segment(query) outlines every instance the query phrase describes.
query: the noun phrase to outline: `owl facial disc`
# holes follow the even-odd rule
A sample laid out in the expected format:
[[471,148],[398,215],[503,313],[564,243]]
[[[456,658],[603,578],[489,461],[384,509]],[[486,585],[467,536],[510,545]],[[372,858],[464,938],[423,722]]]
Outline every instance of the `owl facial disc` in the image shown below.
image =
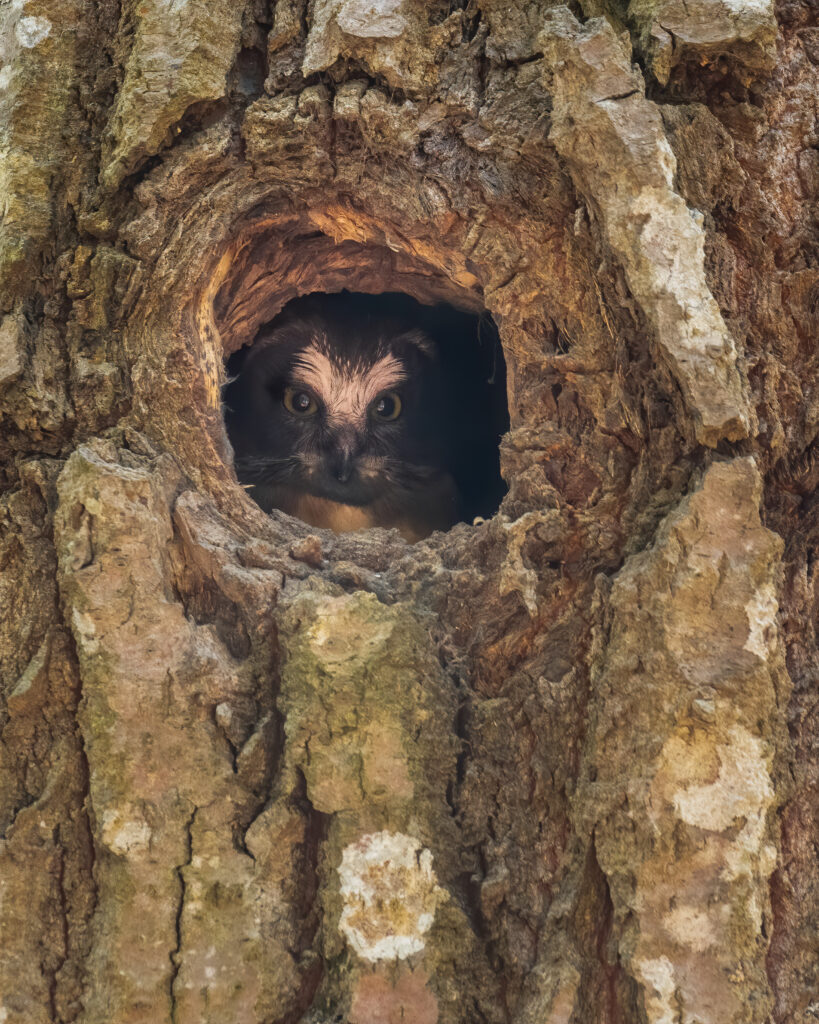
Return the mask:
[[[450,409],[434,342],[413,326],[381,317],[355,317],[340,297],[325,296],[322,301],[303,303],[299,314],[284,315],[261,332],[247,356],[241,375],[226,391],[226,418],[240,481],[250,485],[253,498],[265,509],[279,508],[320,525],[359,522],[363,515],[369,525],[398,525],[408,516],[424,520],[411,533],[420,537],[434,528],[446,528],[458,519],[458,495],[447,464]],[[339,512],[338,508],[362,512]]]

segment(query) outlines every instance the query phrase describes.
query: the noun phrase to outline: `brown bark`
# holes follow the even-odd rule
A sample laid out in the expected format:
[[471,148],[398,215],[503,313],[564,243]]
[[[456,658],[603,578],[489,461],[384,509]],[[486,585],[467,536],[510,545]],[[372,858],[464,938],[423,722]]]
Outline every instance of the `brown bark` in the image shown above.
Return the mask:
[[[817,73],[819,38],[809,3],[633,0],[632,5],[364,0],[12,0],[0,13],[3,222],[0,226],[0,1021],[8,1024],[509,1022],[805,1022],[819,1011],[819,724],[815,691],[817,412]],[[495,317],[506,356],[511,427],[500,452],[509,492],[497,516],[412,545],[385,531],[333,536],[256,508],[236,481],[219,405],[224,361],[296,294],[343,289],[399,292]]]

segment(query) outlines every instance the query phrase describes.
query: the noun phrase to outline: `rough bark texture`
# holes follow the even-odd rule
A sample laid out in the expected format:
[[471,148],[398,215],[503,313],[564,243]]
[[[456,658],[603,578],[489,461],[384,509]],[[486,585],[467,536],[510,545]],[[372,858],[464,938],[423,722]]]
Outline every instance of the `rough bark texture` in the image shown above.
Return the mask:
[[[819,1014],[819,720],[816,687],[819,275],[816,223],[819,35],[808,0],[587,2],[365,0],[11,0],[0,8],[0,609],[0,1020],[8,1024],[285,1024],[348,1021],[352,1024],[808,1023]],[[383,531],[332,537],[256,508],[236,482],[220,413],[223,361],[296,294],[343,289],[395,291],[494,315],[506,354],[511,427],[501,451],[509,493],[496,517],[411,546]]]

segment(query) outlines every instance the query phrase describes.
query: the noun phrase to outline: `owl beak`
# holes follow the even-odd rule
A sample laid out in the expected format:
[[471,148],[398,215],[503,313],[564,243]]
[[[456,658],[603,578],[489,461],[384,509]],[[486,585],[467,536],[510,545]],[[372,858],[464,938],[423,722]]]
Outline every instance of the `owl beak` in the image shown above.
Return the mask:
[[352,473],[353,463],[353,453],[351,447],[345,446],[339,448],[336,453],[333,465],[333,474],[338,482],[343,483],[348,482]]

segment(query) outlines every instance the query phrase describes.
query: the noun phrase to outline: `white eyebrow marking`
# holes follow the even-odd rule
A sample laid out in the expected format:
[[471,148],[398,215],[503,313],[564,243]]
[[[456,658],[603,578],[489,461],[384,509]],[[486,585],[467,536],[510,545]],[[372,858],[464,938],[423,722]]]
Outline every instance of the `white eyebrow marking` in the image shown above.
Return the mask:
[[366,416],[367,408],[378,395],[404,381],[406,374],[402,361],[391,355],[383,356],[366,369],[340,365],[314,345],[310,345],[300,353],[294,365],[293,380],[311,389],[324,404],[329,420],[335,424],[348,423],[361,424]]

